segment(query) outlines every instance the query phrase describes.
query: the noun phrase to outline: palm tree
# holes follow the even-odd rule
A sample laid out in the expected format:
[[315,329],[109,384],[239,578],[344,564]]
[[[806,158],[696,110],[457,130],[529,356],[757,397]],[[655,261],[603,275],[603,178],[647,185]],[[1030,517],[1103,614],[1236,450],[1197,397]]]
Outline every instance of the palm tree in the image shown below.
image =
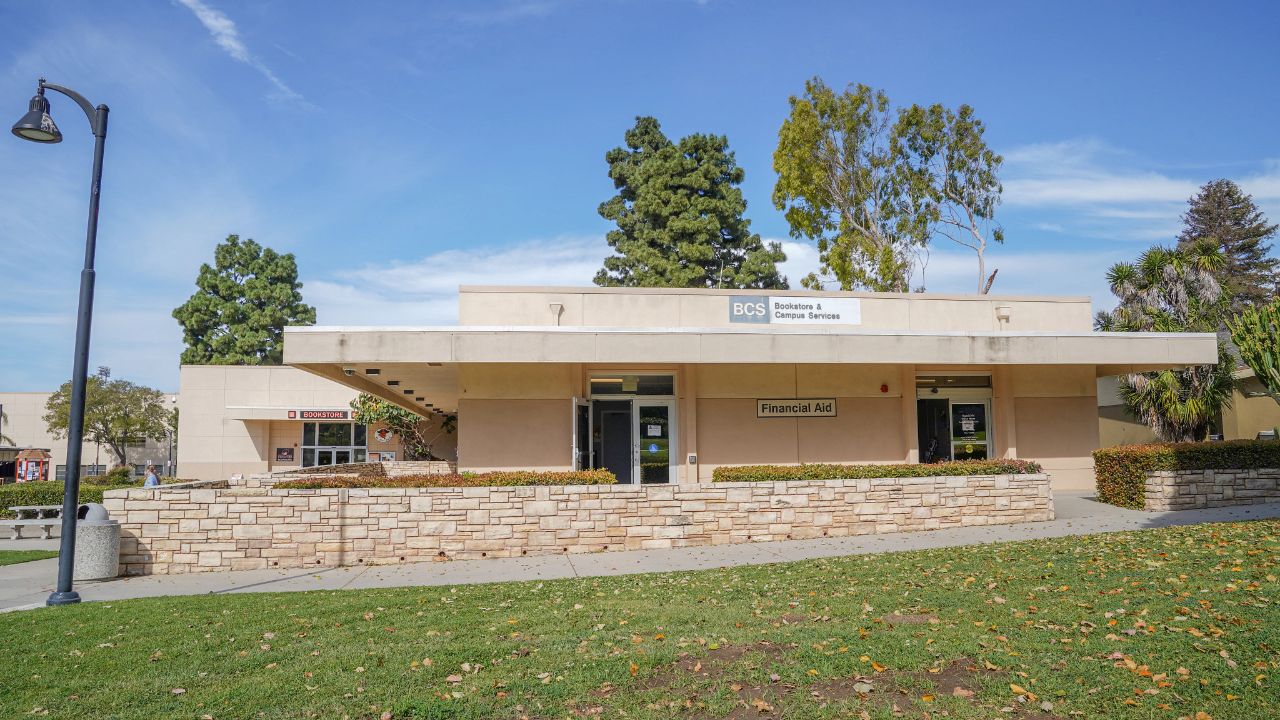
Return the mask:
[[[1215,277],[1225,261],[1221,251],[1213,243],[1202,242],[1178,250],[1155,246],[1144,252],[1135,263],[1117,263],[1106,274],[1119,305],[1110,312],[1100,312],[1095,319],[1097,330],[1125,332],[1218,332],[1228,301]],[[1132,374],[1120,377],[1120,396],[1132,414],[1151,428],[1161,439],[1175,442],[1204,440],[1223,407],[1229,407],[1235,383],[1233,376],[1234,360],[1223,341],[1218,340],[1218,364]]]

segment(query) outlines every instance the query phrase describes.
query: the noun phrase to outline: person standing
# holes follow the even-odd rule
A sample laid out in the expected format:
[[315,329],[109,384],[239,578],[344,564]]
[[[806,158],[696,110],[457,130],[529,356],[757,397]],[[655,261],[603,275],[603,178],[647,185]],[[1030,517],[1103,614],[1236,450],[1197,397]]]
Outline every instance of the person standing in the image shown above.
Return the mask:
[[156,471],[156,465],[147,465],[145,475],[144,487],[155,487],[160,485],[160,481]]

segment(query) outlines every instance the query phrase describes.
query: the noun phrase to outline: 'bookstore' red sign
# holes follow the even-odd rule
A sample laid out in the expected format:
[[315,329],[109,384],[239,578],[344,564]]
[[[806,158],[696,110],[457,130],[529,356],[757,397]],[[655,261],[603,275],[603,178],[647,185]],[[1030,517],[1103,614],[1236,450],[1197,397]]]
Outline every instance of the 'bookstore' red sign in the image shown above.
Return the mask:
[[291,419],[299,418],[302,419],[321,419],[344,420],[349,419],[349,411],[341,410],[290,410],[287,416]]

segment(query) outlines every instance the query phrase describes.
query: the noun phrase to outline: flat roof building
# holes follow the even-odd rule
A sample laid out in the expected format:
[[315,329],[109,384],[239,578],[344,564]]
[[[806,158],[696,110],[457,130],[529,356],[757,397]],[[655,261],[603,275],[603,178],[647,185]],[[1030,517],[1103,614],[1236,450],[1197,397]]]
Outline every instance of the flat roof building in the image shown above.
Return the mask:
[[181,437],[183,475],[192,467],[187,452],[207,452],[208,469],[230,467],[230,455],[275,448],[275,414],[292,406],[337,409],[356,392],[367,392],[430,417],[437,413],[457,414],[456,457],[459,470],[609,468],[624,482],[663,483],[708,480],[717,465],[928,462],[970,458],[1023,458],[1038,461],[1053,475],[1055,488],[1093,486],[1091,451],[1100,444],[1096,378],[1128,372],[1217,362],[1216,338],[1210,333],[1094,333],[1089,298],[823,292],[571,287],[462,287],[457,327],[292,327],[285,329],[285,364],[345,387],[343,398],[319,399],[319,390],[277,388],[287,375],[271,376],[267,386],[248,377],[263,368],[231,369],[220,379],[210,374],[202,394],[236,393],[241,423],[264,422],[254,439],[209,443],[232,404],[228,394],[202,419],[188,416],[186,405],[198,370],[183,368]]

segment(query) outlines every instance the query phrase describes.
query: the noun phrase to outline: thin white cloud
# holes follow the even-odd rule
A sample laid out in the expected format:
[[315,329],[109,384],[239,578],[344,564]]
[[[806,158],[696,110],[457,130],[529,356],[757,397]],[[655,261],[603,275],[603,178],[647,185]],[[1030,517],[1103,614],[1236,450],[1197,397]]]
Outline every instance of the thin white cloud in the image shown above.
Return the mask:
[[600,236],[561,236],[511,245],[462,250],[454,249],[433,253],[413,262],[372,265],[342,273],[333,279],[309,280],[304,283],[304,297],[317,307],[318,323],[326,325],[369,324],[400,325],[456,324],[457,290],[460,285],[536,285],[589,286],[610,249]]
[[200,0],[175,0],[180,4],[190,10],[208,31],[216,44],[233,59],[254,68],[276,87],[281,97],[288,100],[304,101],[303,97],[287,85],[269,68],[251,52],[241,38],[236,24],[224,13],[209,6]]

